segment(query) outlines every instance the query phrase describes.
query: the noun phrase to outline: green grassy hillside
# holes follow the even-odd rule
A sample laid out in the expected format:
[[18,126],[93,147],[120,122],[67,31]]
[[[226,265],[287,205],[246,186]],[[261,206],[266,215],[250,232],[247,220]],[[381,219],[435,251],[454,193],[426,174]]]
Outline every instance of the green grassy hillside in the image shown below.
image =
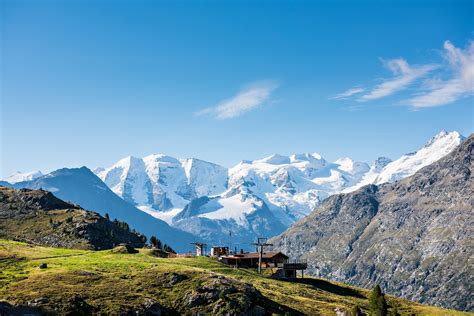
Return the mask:
[[[166,314],[192,314],[198,312],[209,314],[221,314],[225,311],[256,313],[264,311],[269,314],[296,315],[300,314],[317,315],[334,315],[336,309],[349,310],[355,305],[359,305],[366,312],[368,307],[368,291],[320,279],[310,278],[301,279],[297,282],[289,282],[271,279],[252,270],[230,268],[213,259],[203,257],[163,259],[151,256],[149,250],[141,250],[136,254],[115,254],[112,250],[95,251],[40,247],[18,242],[0,240],[0,300],[15,305],[37,305],[44,311],[55,311],[61,315],[68,312],[83,313],[94,312],[107,314],[120,312],[141,313],[157,308]],[[427,306],[388,296],[388,302],[391,307],[396,305],[402,315],[468,315],[464,313]],[[39,269],[41,263],[47,263],[47,268]]]

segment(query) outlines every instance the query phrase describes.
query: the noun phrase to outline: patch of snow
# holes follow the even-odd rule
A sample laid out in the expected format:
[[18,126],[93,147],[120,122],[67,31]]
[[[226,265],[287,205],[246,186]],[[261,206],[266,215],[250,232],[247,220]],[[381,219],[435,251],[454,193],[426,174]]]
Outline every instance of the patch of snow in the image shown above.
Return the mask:
[[24,173],[19,171],[15,173],[4,179],[3,180],[11,184],[13,184],[25,181],[30,181],[38,178],[44,175],[39,171],[26,172]]

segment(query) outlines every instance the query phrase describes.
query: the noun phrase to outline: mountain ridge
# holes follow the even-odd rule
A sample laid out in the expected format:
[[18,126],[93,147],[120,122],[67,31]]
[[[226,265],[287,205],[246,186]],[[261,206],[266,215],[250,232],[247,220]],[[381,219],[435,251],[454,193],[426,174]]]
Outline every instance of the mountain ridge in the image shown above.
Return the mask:
[[472,197],[474,158],[474,135],[471,135],[447,156],[421,169],[413,175],[396,182],[379,185],[367,185],[353,192],[334,195],[327,199],[309,215],[296,223],[283,233],[269,240],[275,247],[286,252],[291,256],[309,261],[309,274],[367,287],[378,283],[389,293],[418,301],[456,309],[472,311],[474,307],[469,297],[470,285],[473,281],[473,270],[468,261],[473,254],[472,234],[474,201]]
[[[154,154],[141,158],[130,156],[123,158],[109,168],[96,168],[96,174],[116,194],[135,207],[175,227],[204,238],[213,238],[205,241],[211,243],[222,244],[228,240],[229,230],[235,234],[235,243],[249,243],[260,234],[267,236],[277,235],[296,221],[307,215],[325,199],[333,194],[351,192],[366,184],[375,183],[393,182],[412,174],[421,168],[443,157],[461,143],[464,137],[457,132],[447,132],[443,130],[418,150],[394,160],[381,156],[370,165],[363,162],[358,162],[346,157],[330,163],[317,153],[292,154],[287,156],[276,154],[250,161],[242,161],[229,169],[197,158],[179,159],[162,154]],[[256,222],[265,222],[266,229],[239,236],[239,231],[252,229]],[[267,218],[257,218],[262,214],[266,214]],[[206,203],[202,203],[203,197],[207,197]]]

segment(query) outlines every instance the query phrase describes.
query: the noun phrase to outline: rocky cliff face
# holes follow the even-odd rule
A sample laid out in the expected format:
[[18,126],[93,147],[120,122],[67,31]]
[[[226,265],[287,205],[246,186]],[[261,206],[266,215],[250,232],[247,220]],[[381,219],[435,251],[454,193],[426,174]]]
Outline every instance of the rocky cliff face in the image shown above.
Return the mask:
[[58,199],[51,193],[46,191],[23,189],[17,190],[4,187],[0,187],[0,238],[24,241],[36,244],[49,246],[82,249],[108,249],[119,243],[126,243],[136,247],[141,247],[145,244],[143,237],[120,227],[96,213],[84,210],[77,205],[71,204]]
[[474,135],[472,135],[446,157],[422,169],[412,176],[393,184],[369,185],[349,194],[341,194],[330,197],[308,216],[296,223],[284,233],[272,239],[274,246],[293,257],[308,259],[311,274],[366,287],[370,287],[378,283],[389,293],[425,303],[463,310],[473,311],[472,289],[474,270],[471,262],[473,255],[474,199],[473,163]]

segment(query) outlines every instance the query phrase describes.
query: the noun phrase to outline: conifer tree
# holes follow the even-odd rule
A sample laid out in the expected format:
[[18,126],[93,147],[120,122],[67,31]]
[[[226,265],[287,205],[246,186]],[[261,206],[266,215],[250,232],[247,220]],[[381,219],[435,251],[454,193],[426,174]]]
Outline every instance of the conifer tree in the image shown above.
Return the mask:
[[381,290],[380,286],[377,284],[373,289],[369,297],[369,303],[370,315],[377,316],[386,316],[387,314],[387,306],[386,301],[384,295]]
[[150,239],[150,243],[152,247],[157,248],[159,247],[157,247],[158,243],[158,240],[156,236],[151,236]]

